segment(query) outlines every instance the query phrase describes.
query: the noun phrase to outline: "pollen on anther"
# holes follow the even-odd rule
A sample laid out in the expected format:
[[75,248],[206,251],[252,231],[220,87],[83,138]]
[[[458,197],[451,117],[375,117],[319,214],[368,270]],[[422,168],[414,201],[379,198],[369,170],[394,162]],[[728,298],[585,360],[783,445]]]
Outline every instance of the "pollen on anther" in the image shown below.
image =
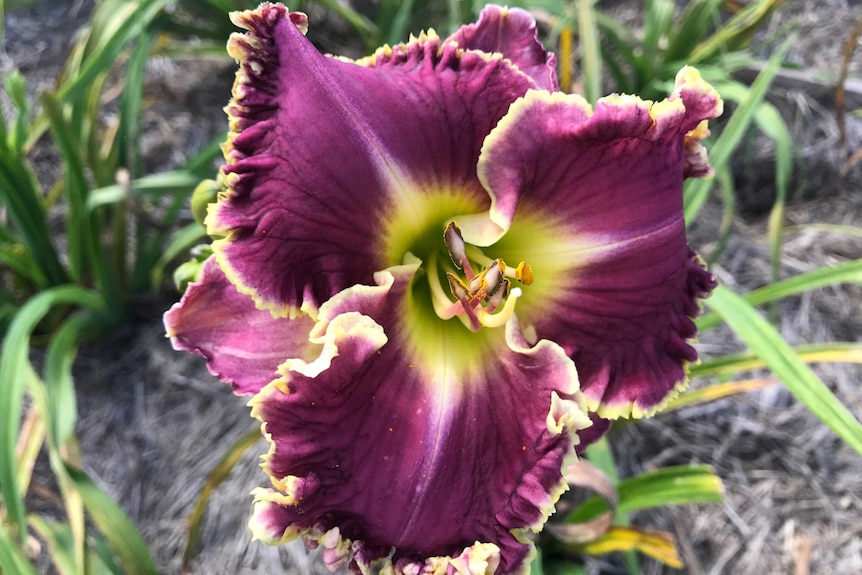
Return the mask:
[[533,274],[531,266],[522,261],[518,265],[516,269],[515,274],[516,279],[525,285],[531,285],[533,281]]

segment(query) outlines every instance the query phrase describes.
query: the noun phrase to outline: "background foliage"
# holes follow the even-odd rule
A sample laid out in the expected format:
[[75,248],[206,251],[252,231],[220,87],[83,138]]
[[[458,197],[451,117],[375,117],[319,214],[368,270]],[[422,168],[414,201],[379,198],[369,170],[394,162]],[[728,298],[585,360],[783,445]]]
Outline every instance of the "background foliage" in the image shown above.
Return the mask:
[[[144,174],[141,147],[147,59],[155,55],[173,58],[224,58],[224,40],[233,30],[226,13],[256,5],[250,0],[101,0],[74,45],[55,87],[32,96],[22,75],[14,72],[4,79],[7,113],[0,117],[0,333],[4,339],[0,363],[0,571],[36,574],[34,544],[40,539],[58,573],[158,573],[146,543],[124,511],[83,470],[75,428],[77,413],[73,366],[79,344],[87,339],[108,338],[125,324],[156,313],[150,304],[166,289],[166,276],[205,235],[186,209],[192,189],[215,172],[219,137],[175,170]],[[732,162],[745,138],[756,129],[775,143],[775,199],[768,221],[773,283],[742,295],[725,287],[717,289],[698,324],[702,331],[726,324],[750,350],[747,354],[710,358],[692,369],[692,377],[707,381],[666,406],[669,412],[763,386],[766,379],[742,379],[745,373],[765,367],[854,450],[862,455],[862,425],[807,365],[823,361],[859,362],[862,344],[846,340],[792,348],[764,315],[778,299],[836,283],[862,283],[862,259],[786,278],[779,277],[784,219],[794,151],[789,129],[767,96],[793,39],[758,38],[757,32],[784,0],[755,0],[740,8],[724,0],[692,0],[681,11],[672,0],[646,0],[641,22],[625,23],[602,11],[594,0],[533,0],[514,2],[537,15],[547,46],[559,53],[561,85],[594,101],[603,93],[619,91],[660,99],[683,64],[695,64],[730,104],[726,119],[715,125],[709,147],[715,180],[689,182],[685,190],[686,222],[695,223],[711,194],[723,202],[719,238],[708,262],[718,261],[729,240],[736,209]],[[632,527],[627,514],[649,507],[721,500],[722,481],[706,466],[676,466],[620,480],[607,439],[589,449],[586,462],[570,472],[570,483],[598,493],[546,529],[533,572],[579,574],[583,555],[619,552],[629,573],[640,572],[636,551],[675,567],[682,564],[671,534]],[[465,1],[429,2],[379,0],[360,9],[334,0],[294,3],[290,8],[323,11],[351,31],[366,52],[380,44],[402,42],[408,34],[433,25],[445,33],[475,18],[482,5]],[[257,436],[254,430],[228,450],[209,478],[190,520],[184,566],[191,560],[210,495]],[[66,516],[61,520],[34,513],[27,505],[35,463],[41,452],[47,457]],[[32,160],[36,146],[51,146],[62,160],[62,174],[56,181],[44,182]],[[740,82],[734,72],[753,65],[762,71],[751,84]],[[753,41],[767,44],[771,57],[763,63],[753,56]],[[37,366],[32,360],[34,348],[44,351]],[[6,11],[31,3],[15,0]],[[179,275],[187,280],[188,268],[179,267]]]

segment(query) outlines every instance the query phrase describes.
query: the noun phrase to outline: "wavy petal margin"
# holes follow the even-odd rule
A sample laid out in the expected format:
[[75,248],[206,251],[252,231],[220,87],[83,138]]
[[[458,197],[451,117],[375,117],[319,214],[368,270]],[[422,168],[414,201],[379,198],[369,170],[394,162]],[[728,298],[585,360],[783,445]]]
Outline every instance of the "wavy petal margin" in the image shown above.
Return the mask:
[[[253,415],[261,420],[271,448],[264,462],[275,489],[257,490],[252,529],[257,537],[273,544],[300,536],[325,546],[324,561],[336,567],[348,561],[365,574],[373,561],[401,573],[437,572],[442,566],[463,573],[491,573],[498,563],[501,573],[524,572],[534,548],[525,535],[541,528],[565,486],[562,469],[575,455],[576,432],[590,425],[579,393],[575,366],[559,346],[544,339],[529,347],[514,320],[499,334],[495,356],[474,358],[479,369],[458,369],[461,362],[442,353],[433,364],[410,352],[413,346],[403,320],[416,265],[403,265],[376,274],[377,286],[354,286],[323,305],[311,339],[324,350],[312,363],[292,359],[280,367],[281,379],[269,385],[251,401]],[[474,350],[450,349],[448,354],[470,353]]]
[[447,39],[445,43],[456,41],[461,48],[501,54],[534,80],[538,88],[551,92],[559,91],[556,73],[556,60],[554,54],[546,51],[538,38],[536,23],[532,16],[525,10],[488,5],[481,12],[477,22],[463,26]]
[[[615,95],[600,99],[594,110],[579,96],[533,91],[517,102],[486,140],[478,168],[479,177],[493,197],[490,218],[505,235],[494,248],[532,263],[534,279],[517,311],[523,324],[534,327],[538,336],[559,343],[575,360],[590,410],[606,418],[649,415],[686,383],[686,366],[698,358],[689,341],[697,331],[691,318],[699,313],[698,300],[707,296],[716,283],[686,243],[681,189],[686,176],[710,174],[700,141],[707,133],[705,121],[721,113],[721,99],[692,67],[680,71],[673,95],[657,104],[631,96]],[[471,231],[467,224],[460,222],[466,239]]]
[[428,205],[440,198],[453,204],[453,210],[484,211],[491,201],[476,177],[476,165],[483,140],[515,100],[537,84],[503,57],[458,48],[456,43],[443,44],[432,31],[404,45],[384,48],[363,63],[322,56],[304,36],[308,19],[277,4],[265,3],[255,10],[232,14],[233,21],[248,33],[232,35],[227,49],[240,63],[229,107],[231,135],[224,149],[227,165],[222,169],[228,190],[210,210],[207,220],[209,234],[225,237],[212,245],[222,268],[238,289],[278,316],[293,315],[304,303],[315,308],[346,287],[359,283],[371,283],[374,271],[398,264],[410,246],[393,241],[401,252],[395,262],[388,223],[400,219],[419,229],[430,226]]
[[238,395],[253,395],[277,377],[277,368],[288,357],[304,357],[316,351],[307,339],[315,321],[305,313],[292,319],[276,319],[267,311],[258,310],[250,298],[239,293],[220,270],[214,258],[210,257],[204,264],[200,280],[189,285],[180,302],[174,305],[164,316],[165,327],[174,349],[188,351],[205,357],[209,371],[230,385]]

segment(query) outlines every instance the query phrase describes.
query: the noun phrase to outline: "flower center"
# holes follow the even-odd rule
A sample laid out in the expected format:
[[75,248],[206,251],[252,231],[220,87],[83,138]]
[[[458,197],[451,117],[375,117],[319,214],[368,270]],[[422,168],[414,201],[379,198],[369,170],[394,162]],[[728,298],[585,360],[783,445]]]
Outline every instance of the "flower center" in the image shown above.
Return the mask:
[[[444,233],[444,241],[452,262],[461,275],[439,268],[437,252],[433,252],[430,260],[428,277],[435,312],[442,320],[457,317],[472,331],[478,331],[483,327],[498,327],[504,325],[513,314],[516,301],[522,293],[519,287],[512,288],[508,278],[513,278],[526,285],[530,285],[533,279],[531,267],[522,261],[512,270],[501,258],[489,259],[478,247],[466,245],[459,228],[454,221],[450,221]],[[455,298],[454,302],[446,295],[440,281],[440,271],[445,271],[451,295]],[[478,274],[474,270],[473,263],[484,268]]]

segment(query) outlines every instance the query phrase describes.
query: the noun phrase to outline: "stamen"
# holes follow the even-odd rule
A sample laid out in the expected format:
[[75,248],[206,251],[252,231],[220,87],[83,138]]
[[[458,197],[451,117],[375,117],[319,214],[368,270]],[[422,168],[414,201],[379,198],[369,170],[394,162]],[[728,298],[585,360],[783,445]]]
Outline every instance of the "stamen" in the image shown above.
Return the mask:
[[447,273],[447,277],[449,284],[451,293],[460,301],[465,302],[469,299],[469,291],[466,285],[454,274],[450,272],[451,273]]
[[489,295],[486,299],[487,303],[485,310],[488,313],[493,313],[507,296],[509,292],[510,283],[507,279],[503,278],[500,286],[494,293]]
[[515,278],[522,282],[523,284],[527,285],[531,285],[533,281],[533,274],[531,266],[522,261],[518,265],[515,271]]
[[506,266],[504,262],[500,259],[496,259],[493,264],[486,269],[484,273],[485,281],[485,288],[486,294],[484,299],[488,302],[488,298],[498,292],[503,283]]
[[[518,265],[515,269],[507,268],[504,273],[508,277],[516,279],[525,285],[531,285],[533,281],[533,275],[531,266],[522,261]],[[468,257],[479,264],[487,267],[491,265],[495,260],[488,257],[478,248],[474,246],[466,246],[466,252]]]
[[449,255],[457,269],[464,270],[468,280],[472,280],[475,275],[466,253],[466,245],[463,239],[460,229],[454,221],[450,221],[444,232],[444,242],[447,248]]
[[[527,285],[532,284],[533,276],[530,266],[521,261],[514,270],[508,267],[502,259],[489,259],[477,248],[466,244],[457,223],[453,221],[446,226],[444,234],[444,243],[455,267],[465,272],[463,279],[453,272],[446,272],[450,293],[457,300],[453,303],[446,294],[440,280],[441,270],[437,269],[438,255],[434,251],[429,258],[428,278],[435,312],[442,320],[457,316],[470,330],[479,331],[483,325],[487,327],[499,327],[505,324],[514,313],[516,299],[522,294],[520,288],[510,289],[511,283],[507,277],[515,279]],[[470,264],[471,259],[485,268],[477,275]]]
[[470,327],[473,331],[477,331],[481,328],[471,300],[470,294],[463,282],[458,277],[451,273],[447,273],[447,276],[452,294],[458,299],[462,309],[469,319],[470,323]]

